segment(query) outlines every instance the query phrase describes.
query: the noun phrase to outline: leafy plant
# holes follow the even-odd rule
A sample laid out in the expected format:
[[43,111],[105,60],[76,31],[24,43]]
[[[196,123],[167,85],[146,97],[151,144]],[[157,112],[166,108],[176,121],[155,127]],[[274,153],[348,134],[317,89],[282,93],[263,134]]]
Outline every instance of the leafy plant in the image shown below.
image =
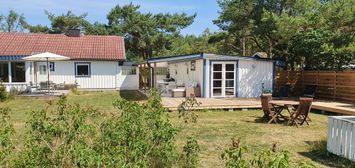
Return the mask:
[[0,108],[0,167],[9,167],[9,162],[10,158],[9,157],[14,148],[12,138],[11,138],[15,131],[13,127],[10,123],[10,118],[9,111],[11,111],[7,108]]
[[226,161],[225,167],[232,168],[236,167],[241,168],[245,168],[249,167],[248,161],[243,158],[242,159],[243,153],[247,151],[247,147],[245,146],[240,146],[240,141],[239,139],[237,140],[233,138],[232,139],[232,146],[224,151],[225,152],[221,155],[222,159]]
[[2,102],[6,100],[8,96],[8,93],[5,86],[6,85],[0,84],[0,101]]
[[288,151],[284,150],[277,152],[276,153],[275,148],[272,149],[263,151],[258,154],[257,153],[255,157],[251,162],[251,164],[254,166],[262,168],[269,168],[267,167],[274,168],[274,167],[281,168],[286,168],[290,167],[289,160]]
[[[151,90],[148,102],[144,104],[140,104],[136,102],[133,102],[122,99],[117,100],[114,104],[115,107],[121,111],[120,116],[113,117],[103,123],[100,129],[102,133],[103,145],[101,148],[107,153],[111,154],[111,158],[118,158],[120,164],[129,167],[169,167],[176,158],[177,156],[174,139],[178,131],[178,129],[172,125],[167,116],[166,109],[161,104],[161,100],[156,90]],[[115,160],[108,160],[104,161],[109,163]]]
[[245,168],[249,167],[262,168],[287,168],[291,167],[304,168],[316,168],[313,164],[303,161],[300,163],[296,165],[292,165],[289,161],[289,155],[288,151],[285,150],[277,151],[277,148],[276,143],[272,145],[271,149],[264,150],[260,152],[254,153],[254,157],[249,160],[244,159],[242,156],[248,151],[246,146],[240,146],[240,141],[239,139],[237,140],[233,138],[232,141],[232,145],[230,148],[226,149],[222,155],[222,160],[223,158],[226,162],[225,166],[228,167],[236,167]]
[[191,97],[187,97],[181,104],[179,104],[178,108],[179,118],[183,118],[185,123],[191,122],[196,123],[197,121],[198,116],[193,110],[194,107],[202,105],[201,104],[201,103],[197,101],[197,99],[193,96],[189,96]]
[[198,157],[199,153],[201,150],[199,145],[197,141],[194,137],[190,136],[189,135],[187,142],[184,146],[183,148],[185,164],[185,167],[192,168],[197,167],[198,161]]
[[25,149],[20,152],[20,156],[16,162],[16,165],[20,167],[27,166],[34,167],[38,166],[43,167],[70,167],[81,166],[85,167],[90,166],[99,166],[99,157],[94,147],[94,144],[97,137],[97,125],[93,121],[98,115],[97,111],[91,108],[82,109],[78,104],[73,105],[68,104],[65,96],[61,96],[57,104],[57,108],[53,110],[50,110],[52,105],[40,111],[33,111],[29,120],[27,123],[27,127]]

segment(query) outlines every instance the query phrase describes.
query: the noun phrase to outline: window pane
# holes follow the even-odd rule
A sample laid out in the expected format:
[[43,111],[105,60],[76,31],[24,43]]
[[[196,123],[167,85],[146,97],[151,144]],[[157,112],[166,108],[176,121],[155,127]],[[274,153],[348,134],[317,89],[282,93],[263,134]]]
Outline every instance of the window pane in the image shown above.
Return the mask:
[[136,73],[136,67],[130,66],[122,66],[122,75],[135,75]]
[[227,72],[226,75],[226,79],[234,79],[234,72]]
[[76,75],[79,76],[90,76],[90,65],[88,64],[77,64],[76,67]]
[[12,78],[12,82],[25,82],[25,62],[12,62],[11,64]]
[[226,87],[234,87],[234,80],[227,80],[226,82],[225,80]]
[[[156,75],[167,75],[168,73],[168,68],[166,67],[156,67],[155,70]],[[130,67],[135,70],[136,67]]]
[[8,69],[8,63],[6,62],[0,62],[0,82],[9,82],[9,81],[8,74],[9,76]]
[[225,94],[228,95],[234,95],[234,89],[227,89],[226,87]]
[[213,83],[213,87],[222,87],[222,81],[214,81]]
[[46,65],[41,65],[40,64],[39,69],[41,75],[45,75],[46,73]]
[[216,71],[222,71],[222,64],[213,64],[213,70]]
[[234,64],[226,64],[226,71],[234,71]]
[[222,73],[220,72],[214,72],[213,75],[213,79],[222,79]]
[[213,96],[221,96],[222,94],[222,89],[213,89]]

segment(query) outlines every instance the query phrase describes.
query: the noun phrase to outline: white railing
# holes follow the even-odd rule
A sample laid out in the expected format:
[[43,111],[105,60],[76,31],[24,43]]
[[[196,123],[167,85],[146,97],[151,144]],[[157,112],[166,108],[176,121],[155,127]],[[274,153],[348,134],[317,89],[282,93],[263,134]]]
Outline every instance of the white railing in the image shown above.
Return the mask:
[[328,133],[327,150],[332,153],[337,155],[340,156],[344,157],[353,161],[355,161],[355,116],[330,116],[328,119]]
[[24,83],[3,83],[5,86],[7,91],[15,90],[18,91],[25,91],[29,89],[30,84]]

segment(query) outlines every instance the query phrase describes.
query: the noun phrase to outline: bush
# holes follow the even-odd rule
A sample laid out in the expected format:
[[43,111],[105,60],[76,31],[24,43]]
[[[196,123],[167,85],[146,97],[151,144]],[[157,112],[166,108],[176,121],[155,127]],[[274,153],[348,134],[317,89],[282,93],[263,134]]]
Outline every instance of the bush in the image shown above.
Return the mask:
[[8,93],[5,86],[6,85],[0,84],[0,100],[1,102],[5,101],[8,97]]
[[196,139],[195,138],[190,136],[187,141],[187,142],[183,148],[184,155],[185,167],[192,168],[197,167],[198,161],[198,155],[200,152],[200,147]]
[[26,143],[24,147],[15,158],[13,167],[171,167],[178,156],[175,147],[175,139],[178,129],[171,124],[163,107],[161,106],[160,99],[157,95],[156,91],[152,91],[148,102],[144,104],[140,104],[123,100],[117,100],[114,104],[118,111],[107,116],[91,108],[83,108],[75,104],[73,105],[68,103],[66,97],[62,96],[56,104],[50,102],[48,107],[40,111],[35,111],[31,113],[31,117],[27,123],[26,139]]
[[13,151],[13,143],[12,137],[14,133],[15,132],[13,127],[10,123],[9,109],[7,108],[0,108],[0,166],[7,167],[9,167],[10,159],[10,155]]
[[252,167],[259,168],[290,168],[294,167],[303,168],[315,168],[315,166],[314,165],[307,162],[302,162],[296,165],[291,164],[289,161],[289,155],[287,151],[285,150],[276,151],[276,144],[273,144],[272,148],[255,153],[253,158],[249,160],[243,158],[242,156],[248,151],[246,146],[241,146],[240,143],[239,138],[238,140],[232,139],[232,145],[231,147],[226,149],[222,155],[222,159],[226,160],[225,161],[225,166],[228,167],[233,168],[231,167],[246,168]]

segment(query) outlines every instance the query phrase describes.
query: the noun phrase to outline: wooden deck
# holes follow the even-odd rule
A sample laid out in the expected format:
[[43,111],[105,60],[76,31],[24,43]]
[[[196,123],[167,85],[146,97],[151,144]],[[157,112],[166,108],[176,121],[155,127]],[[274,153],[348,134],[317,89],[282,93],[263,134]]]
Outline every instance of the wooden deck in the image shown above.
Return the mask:
[[[233,109],[257,109],[261,108],[261,103],[259,99],[253,99],[231,98],[226,98],[222,99],[212,98],[195,98],[202,104],[193,109],[206,109],[210,110],[219,109],[228,109],[226,110]],[[312,103],[312,109],[320,110],[324,111],[337,113],[347,115],[355,115],[355,104],[323,100],[318,100]],[[178,105],[186,99],[184,98],[178,98],[162,97],[162,105],[170,110],[177,110]]]

